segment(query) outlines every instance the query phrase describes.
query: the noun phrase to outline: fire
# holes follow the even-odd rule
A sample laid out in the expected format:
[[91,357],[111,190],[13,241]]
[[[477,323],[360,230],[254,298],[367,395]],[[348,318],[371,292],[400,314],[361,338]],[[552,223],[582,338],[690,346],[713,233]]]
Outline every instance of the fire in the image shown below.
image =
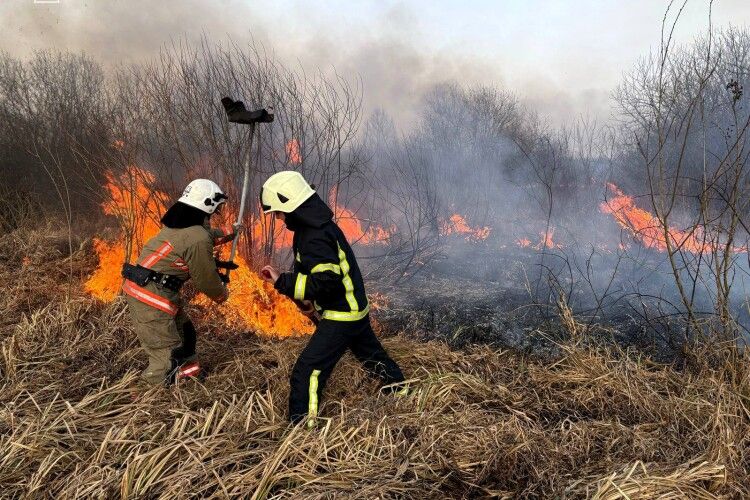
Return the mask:
[[534,247],[536,250],[540,250],[543,248],[547,248],[551,249],[556,248],[562,248],[562,245],[554,242],[553,239],[555,228],[553,227],[547,231],[540,232],[540,241],[538,245]]
[[349,242],[367,245],[379,243],[387,243],[393,233],[394,229],[387,229],[377,225],[372,224],[365,230],[362,226],[360,219],[355,216],[354,212],[343,206],[337,203],[337,187],[335,186],[329,191],[329,204],[334,211],[334,216],[337,223]]
[[[334,212],[334,218],[349,242],[367,245],[387,243],[396,229],[387,229],[371,223],[367,229],[363,228],[362,220],[355,216],[354,212],[336,202],[337,189],[334,185],[329,194],[328,202]],[[273,246],[277,250],[291,247],[293,242],[293,233],[287,230],[283,222],[277,221],[273,226],[273,232],[271,228],[272,214],[256,218],[251,227],[252,237],[254,242],[268,241],[269,237],[273,236]]]
[[521,247],[525,248],[531,246],[531,241],[527,238],[520,238],[516,240],[516,244]]
[[[632,197],[626,195],[615,185],[607,182],[607,188],[616,196],[599,204],[601,212],[613,215],[617,223],[629,232],[645,246],[663,252],[667,250],[664,228],[658,218],[649,212],[636,206]],[[690,231],[683,231],[669,226],[667,232],[672,248],[680,248],[688,252],[695,253],[711,252],[715,247],[715,242],[709,241],[704,241],[703,227],[697,227]],[[744,252],[745,248],[734,248],[738,252]]]
[[464,235],[466,240],[476,242],[486,240],[490,234],[492,228],[485,226],[483,227],[473,228],[467,223],[464,217],[459,214],[452,214],[449,219],[441,224],[440,234],[444,236],[455,234]]
[[[153,174],[132,165],[120,177],[108,172],[105,187],[110,196],[101,206],[105,214],[115,216],[121,224],[121,232],[114,241],[94,239],[94,248],[99,259],[98,267],[83,287],[94,297],[107,302],[113,301],[119,293],[122,282],[120,271],[126,256],[132,263],[145,242],[160,230],[159,220],[166,207],[167,195],[154,188],[155,180]],[[297,309],[293,302],[277,293],[272,286],[264,282],[247,264],[244,260],[239,257],[235,259],[241,268],[233,272],[230,286],[230,299],[219,307],[228,325],[254,330],[267,335],[287,336],[297,333],[308,333],[312,331],[312,325]],[[194,301],[208,305],[209,300],[203,296],[199,296]]]
[[201,295],[196,298],[196,303],[218,308],[218,313],[223,316],[228,326],[239,329],[250,328],[268,335],[279,336],[288,336],[294,333],[313,333],[313,325],[306,317],[301,314],[293,302],[278,294],[272,285],[264,281],[251,269],[243,258],[238,256],[235,261],[240,267],[230,273],[231,281],[229,285],[230,297],[225,303],[216,306],[206,297]]
[[112,301],[119,294],[122,281],[120,270],[126,259],[132,262],[136,258],[141,246],[161,229],[158,222],[160,214],[164,212],[166,195],[151,188],[155,180],[151,173],[130,165],[123,174],[116,176],[111,172],[107,172],[105,188],[109,196],[101,205],[104,214],[115,216],[121,224],[121,235],[115,242],[94,237],[93,243],[95,251],[99,258],[99,265],[84,287],[86,291],[98,299],[108,302]]
[[276,250],[291,247],[293,242],[293,233],[287,230],[283,222],[277,220],[273,226],[273,232],[271,235],[271,223],[273,215],[265,215],[261,214],[254,222],[251,227],[252,239],[256,247],[260,247],[261,242],[269,240],[269,236],[273,236],[273,245]]
[[549,230],[539,232],[540,240],[536,245],[532,246],[532,242],[529,238],[523,237],[515,240],[516,245],[523,248],[532,248],[536,250],[540,250],[544,248],[552,249],[557,248],[562,248],[563,244],[556,243],[553,239],[555,228],[551,227]]
[[285,148],[287,157],[292,165],[298,165],[302,163],[302,158],[301,154],[300,143],[298,139],[294,138],[286,143]]

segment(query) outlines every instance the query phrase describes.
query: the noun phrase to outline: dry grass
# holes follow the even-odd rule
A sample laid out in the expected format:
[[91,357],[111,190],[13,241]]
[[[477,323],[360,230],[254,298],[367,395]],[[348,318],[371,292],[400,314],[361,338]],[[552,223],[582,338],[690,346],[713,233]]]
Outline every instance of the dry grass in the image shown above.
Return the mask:
[[[327,390],[322,423],[316,430],[288,427],[285,417],[289,372],[304,339],[267,340],[200,322],[200,351],[212,371],[204,385],[190,383],[170,389],[140,387],[135,374],[145,363],[125,316],[122,302],[102,306],[77,292],[66,298],[64,257],[38,251],[38,262],[16,277],[16,292],[2,296],[0,308],[14,319],[3,318],[0,358],[0,497],[184,498],[245,496],[255,498],[405,497],[414,498],[476,497],[709,498],[750,496],[748,452],[750,377],[747,359],[735,357],[721,365],[688,374],[648,363],[618,351],[562,346],[563,355],[553,360],[532,359],[483,347],[454,352],[442,343],[419,343],[401,335],[384,339],[385,345],[413,379],[414,393],[402,399],[379,395],[374,384],[348,356],[337,369]],[[30,255],[38,245],[48,248],[51,237],[24,240]],[[12,279],[20,270],[11,263],[0,267],[1,279]],[[83,249],[75,261],[82,267],[89,263]]]

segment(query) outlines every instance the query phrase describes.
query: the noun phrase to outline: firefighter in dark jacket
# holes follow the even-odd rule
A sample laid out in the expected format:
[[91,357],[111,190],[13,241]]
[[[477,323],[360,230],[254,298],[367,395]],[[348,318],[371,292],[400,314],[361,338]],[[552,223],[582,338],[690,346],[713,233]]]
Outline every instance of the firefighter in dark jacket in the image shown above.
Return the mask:
[[298,172],[285,171],[272,175],[262,187],[261,202],[264,213],[273,213],[285,222],[288,229],[294,232],[293,245],[294,267],[292,272],[280,273],[270,265],[261,271],[264,278],[273,283],[278,292],[305,304],[311,303],[320,319],[316,329],[292,370],[289,405],[289,417],[293,424],[307,418],[307,426],[314,427],[319,402],[327,380],[339,359],[349,349],[369,372],[379,377],[388,386],[385,391],[405,394],[407,389],[401,369],[388,355],[374,334],[369,319],[369,306],[362,277],[353,252],[341,230],[332,219],[332,211]]
[[178,379],[199,377],[202,369],[196,360],[196,330],[184,311],[181,303],[180,288],[185,281],[191,278],[196,288],[219,304],[228,298],[228,291],[217,271],[213,253],[214,246],[230,241],[236,236],[236,230],[213,229],[208,225],[209,217],[226,201],[226,197],[218,185],[208,179],[196,179],[189,184],[178,201],[170,207],[162,218],[162,230],[146,243],[135,265],[125,264],[123,268],[123,291],[126,295],[131,320],[142,347],[149,357],[149,364],[142,374],[142,379],[151,384],[170,383]]

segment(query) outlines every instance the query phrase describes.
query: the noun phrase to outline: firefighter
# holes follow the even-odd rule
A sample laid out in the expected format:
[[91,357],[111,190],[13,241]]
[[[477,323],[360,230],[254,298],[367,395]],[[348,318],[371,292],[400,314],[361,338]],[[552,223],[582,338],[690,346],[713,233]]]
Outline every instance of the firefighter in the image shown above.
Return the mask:
[[126,295],[132,323],[141,345],[149,359],[149,364],[142,374],[142,379],[151,384],[172,383],[176,380],[202,377],[202,370],[196,359],[196,329],[182,307],[179,288],[191,277],[196,288],[219,304],[228,299],[228,292],[222,275],[218,272],[214,256],[214,246],[230,241],[236,236],[238,228],[223,230],[209,228],[209,219],[226,201],[226,196],[215,182],[205,179],[198,179],[189,183],[178,201],[171,206],[161,219],[162,227],[160,232],[146,243],[135,265],[125,264],[123,268],[123,291]]
[[294,232],[293,244],[294,266],[292,272],[281,273],[272,266],[263,267],[262,274],[281,293],[306,305],[311,302],[320,319],[315,331],[293,367],[290,384],[289,417],[294,424],[306,419],[309,427],[314,427],[319,402],[329,376],[342,355],[349,349],[369,373],[377,375],[386,386],[385,391],[405,394],[407,389],[401,369],[388,355],[373,332],[368,314],[369,306],[362,277],[353,252],[342,231],[332,219],[332,211],[298,172],[282,171],[271,176],[264,184],[261,193],[261,203],[264,213],[273,213],[279,219],[283,219],[288,229]]

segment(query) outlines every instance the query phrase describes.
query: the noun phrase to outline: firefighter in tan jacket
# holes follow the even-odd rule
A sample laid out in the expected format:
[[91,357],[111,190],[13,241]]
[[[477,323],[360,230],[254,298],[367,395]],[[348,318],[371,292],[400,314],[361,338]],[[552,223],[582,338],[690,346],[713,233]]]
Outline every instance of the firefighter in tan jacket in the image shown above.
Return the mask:
[[149,364],[142,374],[143,379],[152,384],[171,383],[178,379],[201,376],[201,367],[195,360],[196,334],[194,326],[182,308],[180,289],[185,280],[192,279],[195,288],[219,304],[228,299],[228,291],[217,269],[214,257],[214,246],[231,241],[236,235],[236,230],[225,231],[209,228],[208,219],[226,201],[226,197],[217,184],[207,179],[196,179],[188,185],[180,198],[165,214],[161,220],[163,226],[159,233],[146,243],[135,265],[125,264],[123,268],[123,291],[127,296],[131,319],[141,345],[149,357]]

